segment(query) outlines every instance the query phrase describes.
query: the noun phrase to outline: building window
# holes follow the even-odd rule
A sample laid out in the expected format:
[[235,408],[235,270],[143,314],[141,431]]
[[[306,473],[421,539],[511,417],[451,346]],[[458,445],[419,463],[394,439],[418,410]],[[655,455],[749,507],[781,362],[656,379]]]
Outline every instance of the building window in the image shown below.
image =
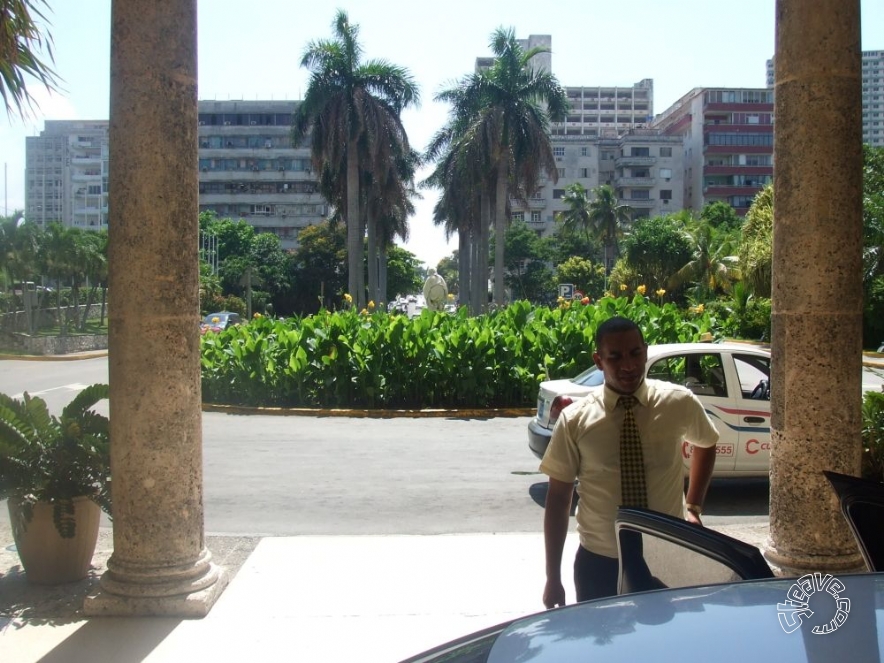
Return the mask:
[[672,197],[672,190],[660,190],[660,197],[664,202],[668,202]]
[[531,222],[534,223],[541,223],[541,212],[539,211],[531,211]]
[[580,171],[580,177],[583,178],[588,178],[589,176],[589,169],[587,168],[581,168]]
[[661,147],[660,150],[660,156],[663,157],[671,157],[672,155],[672,148],[670,147]]
[[553,192],[553,199],[561,199],[564,195],[566,190],[562,189],[554,189]]
[[631,193],[630,198],[634,200],[650,200],[649,190],[632,190]]
[[581,148],[581,157],[585,157],[589,156],[589,148],[585,146],[584,146],[582,147]]
[[524,212],[520,211],[518,212],[513,212],[511,218],[512,222],[520,222],[520,223],[524,222]]
[[565,168],[557,168],[558,176],[560,178],[564,178],[565,176]]
[[631,156],[636,157],[646,157],[650,156],[650,149],[647,147],[631,147]]
[[565,147],[563,146],[555,146],[553,149],[554,156],[557,157],[564,157],[565,153]]

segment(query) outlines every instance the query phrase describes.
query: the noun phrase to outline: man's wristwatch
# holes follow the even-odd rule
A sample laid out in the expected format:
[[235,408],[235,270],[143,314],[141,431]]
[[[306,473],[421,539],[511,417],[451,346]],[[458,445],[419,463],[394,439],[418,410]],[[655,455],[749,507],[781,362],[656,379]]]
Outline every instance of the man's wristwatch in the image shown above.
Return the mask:
[[699,517],[702,513],[702,506],[695,504],[690,503],[686,503],[685,507],[687,511],[688,511]]

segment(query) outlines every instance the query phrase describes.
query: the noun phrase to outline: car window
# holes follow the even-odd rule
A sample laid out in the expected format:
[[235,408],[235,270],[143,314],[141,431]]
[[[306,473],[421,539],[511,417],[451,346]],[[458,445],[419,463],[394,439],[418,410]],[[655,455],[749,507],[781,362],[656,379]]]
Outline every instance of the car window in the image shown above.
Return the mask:
[[604,376],[603,371],[599,370],[595,365],[570,380],[574,383],[583,386],[598,386],[604,384]]
[[727,393],[726,383],[721,356],[716,353],[689,353],[687,354],[661,358],[652,364],[647,372],[649,378],[667,381],[687,387],[696,395],[726,397]]
[[[753,391],[764,381],[769,385],[770,377],[770,358],[761,356],[744,354],[733,354],[734,363],[739,379],[741,391],[744,398],[752,398]],[[769,387],[761,389],[761,396],[769,399]]]

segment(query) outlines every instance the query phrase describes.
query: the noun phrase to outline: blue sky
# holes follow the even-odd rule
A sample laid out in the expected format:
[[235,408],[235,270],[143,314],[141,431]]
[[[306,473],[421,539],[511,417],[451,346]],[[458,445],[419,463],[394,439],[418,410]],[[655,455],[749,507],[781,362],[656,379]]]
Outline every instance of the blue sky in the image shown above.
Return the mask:
[[[472,71],[476,56],[491,54],[488,45],[492,31],[499,26],[512,27],[520,38],[533,34],[552,34],[552,71],[564,86],[630,85],[644,78],[654,79],[654,111],[658,114],[691,89],[699,86],[765,87],[765,62],[774,52],[774,0],[742,0],[739,4],[717,0],[635,0],[620,4],[605,0],[562,0],[548,4],[518,0],[446,1],[366,0],[298,2],[291,0],[199,0],[199,95],[201,99],[300,99],[307,85],[307,72],[299,67],[300,56],[309,40],[331,36],[331,21],[340,6],[358,26],[365,58],[382,58],[410,69],[421,89],[422,105],[402,116],[412,142],[420,150],[446,119],[447,108],[432,99],[444,85]],[[50,0],[57,69],[64,79],[65,95],[50,97],[35,85],[31,88],[42,108],[29,119],[7,118],[0,119],[0,156],[6,167],[3,210],[24,208],[25,136],[39,134],[45,119],[106,119],[108,115],[110,0]],[[430,267],[456,247],[431,221],[435,193],[426,192],[410,222],[411,238],[406,246]],[[884,1],[862,0],[862,50],[884,50]]]

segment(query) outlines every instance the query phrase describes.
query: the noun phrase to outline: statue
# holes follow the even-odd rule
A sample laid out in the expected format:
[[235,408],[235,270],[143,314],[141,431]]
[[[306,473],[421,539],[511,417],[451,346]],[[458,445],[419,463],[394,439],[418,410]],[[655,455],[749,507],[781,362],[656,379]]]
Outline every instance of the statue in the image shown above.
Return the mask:
[[434,311],[443,311],[446,301],[448,292],[446,282],[441,276],[437,274],[435,269],[431,268],[428,271],[428,275],[423,287],[423,293],[426,303],[427,309]]

